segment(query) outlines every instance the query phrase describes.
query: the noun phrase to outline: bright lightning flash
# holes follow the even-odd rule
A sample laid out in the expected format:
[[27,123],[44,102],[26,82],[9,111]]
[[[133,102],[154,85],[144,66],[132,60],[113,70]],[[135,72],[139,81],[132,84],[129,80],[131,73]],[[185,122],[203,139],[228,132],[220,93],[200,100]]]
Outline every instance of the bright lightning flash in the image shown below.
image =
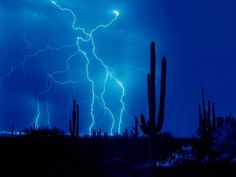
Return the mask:
[[118,17],[120,15],[118,10],[113,10],[113,13]]

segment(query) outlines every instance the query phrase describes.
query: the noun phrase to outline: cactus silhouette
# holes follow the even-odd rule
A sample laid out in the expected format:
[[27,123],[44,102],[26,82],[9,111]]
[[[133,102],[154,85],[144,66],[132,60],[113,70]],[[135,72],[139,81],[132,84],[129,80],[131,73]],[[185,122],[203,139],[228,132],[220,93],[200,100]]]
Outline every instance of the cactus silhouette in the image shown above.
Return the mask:
[[78,137],[79,135],[79,104],[76,103],[76,100],[73,100],[73,104],[72,117],[69,121],[69,128],[71,136],[75,137],[74,136]]
[[135,119],[135,123],[133,127],[132,128],[131,134],[137,139],[139,134],[138,131],[139,127],[138,126],[138,118],[136,115],[134,121]]
[[198,106],[199,116],[199,132],[202,138],[206,140],[210,141],[210,140],[212,136],[212,132],[217,128],[216,121],[215,104],[213,101],[212,104],[210,100],[208,100],[207,105],[207,110],[206,108],[205,97],[204,90],[202,87],[201,91],[202,97],[202,108],[200,102]]
[[141,114],[141,123],[140,127],[144,134],[148,135],[149,137],[149,151],[150,159],[151,163],[155,162],[155,158],[154,151],[155,144],[154,143],[156,135],[162,130],[164,119],[165,102],[166,88],[166,77],[167,65],[166,58],[164,57],[162,58],[161,73],[160,94],[159,109],[158,113],[157,122],[156,121],[156,79],[155,77],[156,71],[156,63],[155,46],[155,42],[151,42],[151,57],[150,68],[150,72],[147,76],[148,99],[148,107],[149,117],[147,121],[146,122],[145,118],[143,114]]
[[130,137],[129,136],[128,129],[125,129],[124,134],[123,132],[123,137],[126,138]]

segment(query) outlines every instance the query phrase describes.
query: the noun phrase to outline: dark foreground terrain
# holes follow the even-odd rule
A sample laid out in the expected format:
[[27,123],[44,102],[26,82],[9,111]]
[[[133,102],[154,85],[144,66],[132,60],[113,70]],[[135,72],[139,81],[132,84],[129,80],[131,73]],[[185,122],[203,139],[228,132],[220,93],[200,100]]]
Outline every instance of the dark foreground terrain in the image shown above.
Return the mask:
[[[206,158],[199,159],[199,153],[194,150],[199,148],[199,141],[194,139],[176,139],[166,135],[160,136],[156,139],[158,143],[157,154],[159,160],[158,164],[151,168],[148,162],[148,139],[144,137],[136,139],[134,137],[118,136],[110,137],[98,136],[94,137],[74,138],[64,136],[35,134],[33,135],[26,135],[11,137],[2,137],[0,140],[0,158],[1,162],[0,171],[0,175],[5,177],[10,176],[27,176],[31,177],[36,176],[64,177],[81,176],[122,177],[146,177],[158,176],[162,177],[173,176],[188,176],[193,177],[208,176],[236,176],[236,168],[235,163],[230,163],[225,157],[224,160],[212,161]],[[184,146],[188,147],[191,143],[191,149],[180,150]]]

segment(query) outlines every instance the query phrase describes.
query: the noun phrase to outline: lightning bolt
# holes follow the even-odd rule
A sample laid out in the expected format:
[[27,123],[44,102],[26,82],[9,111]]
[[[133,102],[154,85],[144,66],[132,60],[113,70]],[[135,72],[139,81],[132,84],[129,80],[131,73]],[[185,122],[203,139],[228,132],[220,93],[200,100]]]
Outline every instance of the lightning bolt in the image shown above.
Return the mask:
[[60,50],[72,47],[74,47],[77,45],[73,44],[69,44],[67,45],[66,45],[58,47],[54,47],[46,46],[45,48],[36,50],[36,51],[31,54],[24,55],[23,60],[23,61],[15,65],[10,67],[9,71],[7,73],[0,77],[0,84],[2,84],[5,80],[13,74],[13,72],[17,70],[18,69],[23,69],[21,70],[25,71],[25,65],[27,61],[35,57],[41,53],[44,53],[50,51],[60,51]]
[[[35,119],[35,128],[38,128],[39,126],[39,120],[41,115],[40,104],[40,98],[45,94],[51,89],[53,85],[51,81],[49,79],[48,81],[50,82],[47,87],[46,89],[39,93],[38,97],[37,98],[37,113]],[[49,112],[47,112],[47,115],[49,115]]]
[[119,79],[118,79],[113,75],[111,75],[111,76],[119,87],[120,87],[121,91],[120,101],[121,105],[121,108],[119,116],[118,131],[119,135],[120,134],[122,125],[122,118],[124,113],[125,107],[124,99],[125,95],[125,89],[123,85]]
[[89,71],[90,59],[87,54],[86,52],[81,49],[80,44],[81,42],[92,43],[92,49],[94,58],[102,65],[105,71],[105,78],[103,84],[103,90],[100,96],[101,101],[105,111],[108,113],[112,120],[112,123],[110,131],[110,135],[113,135],[113,131],[115,124],[115,117],[113,113],[109,107],[108,107],[104,97],[106,90],[108,80],[110,79],[114,80],[117,85],[121,88],[122,93],[120,97],[120,102],[122,106],[119,117],[118,132],[120,135],[122,120],[123,114],[125,106],[124,102],[125,90],[124,86],[120,80],[111,73],[109,67],[105,64],[103,60],[97,56],[96,52],[96,48],[93,34],[97,31],[102,28],[107,28],[113,24],[117,19],[119,15],[119,13],[116,9],[112,12],[116,15],[115,16],[110,22],[106,24],[102,24],[98,25],[89,32],[86,31],[85,28],[80,27],[75,25],[77,21],[76,15],[75,14],[71,9],[62,7],[58,5],[56,1],[51,0],[52,4],[56,6],[59,10],[69,12],[72,16],[73,17],[72,28],[74,31],[78,31],[82,32],[85,37],[86,35],[86,38],[80,37],[82,36],[77,37],[77,40],[78,52],[82,53],[84,57],[86,60],[86,70],[87,80],[90,82],[91,86],[92,100],[90,106],[91,123],[89,127],[89,133],[91,134],[93,128],[95,124],[94,106],[95,102],[95,97],[97,97],[94,90],[95,86],[95,82],[91,77]]
[[[34,52],[30,54],[24,55],[23,60],[23,61],[11,67],[8,72],[4,75],[0,77],[0,85],[2,85],[4,81],[8,79],[14,72],[15,71],[20,69],[23,70],[24,74],[24,79],[25,77],[25,66],[28,60],[30,60],[37,56],[41,53],[44,53],[50,51],[60,51],[60,50],[69,48],[74,47],[77,45],[75,44],[70,44],[66,45],[58,47],[54,47],[46,46],[45,48],[39,49]],[[57,74],[62,72],[64,71],[59,71],[61,72],[57,72],[50,74],[48,74],[47,79],[47,80],[49,83],[47,87],[37,95],[36,112],[36,113],[33,124],[34,124],[37,129],[39,126],[39,122],[41,115],[41,111],[40,107],[41,107],[40,101],[41,97],[45,94],[52,88],[53,84],[52,80],[53,81],[56,82],[56,80],[50,75]],[[77,83],[73,81],[68,81],[64,83],[60,82],[60,84]],[[72,58],[73,55],[71,55],[67,61],[68,62],[69,62],[70,58]],[[48,114],[49,116],[49,110],[47,110]],[[67,63],[67,68],[68,66],[68,64]],[[58,80],[57,83],[59,83]],[[50,80],[51,77],[51,82]]]
[[[8,78],[9,78],[14,71],[21,68],[23,71],[25,77],[25,66],[27,61],[37,56],[42,53],[50,51],[60,51],[71,47],[76,48],[76,52],[70,55],[65,61],[65,69],[49,73],[47,71],[46,74],[47,86],[37,95],[36,104],[36,111],[34,119],[34,124],[37,129],[40,125],[40,121],[42,114],[41,108],[42,102],[42,97],[48,93],[52,88],[54,84],[62,85],[73,84],[73,91],[70,95],[70,100],[75,90],[75,84],[77,84],[81,81],[77,80],[73,80],[70,67],[70,61],[74,58],[81,54],[82,54],[86,62],[85,70],[86,72],[86,78],[91,86],[91,92],[90,113],[91,121],[89,127],[89,133],[91,134],[92,130],[95,125],[95,117],[94,108],[96,100],[100,100],[106,114],[108,114],[112,122],[110,130],[110,135],[113,135],[115,124],[116,124],[115,117],[111,109],[106,102],[104,97],[107,91],[107,84],[110,79],[120,88],[121,92],[119,101],[121,105],[121,108],[119,112],[118,125],[118,133],[120,134],[122,126],[123,113],[125,109],[124,96],[125,98],[125,88],[121,81],[112,73],[110,68],[105,63],[102,59],[97,56],[96,51],[96,47],[94,39],[94,33],[101,29],[107,28],[110,26],[118,19],[119,13],[117,10],[113,10],[114,16],[110,22],[106,24],[102,24],[98,25],[91,30],[87,32],[84,27],[76,26],[77,18],[75,14],[71,9],[62,7],[58,5],[56,1],[51,0],[51,3],[61,11],[67,12],[72,15],[72,30],[81,32],[84,37],[80,36],[76,37],[76,43],[74,44],[65,45],[60,47],[54,47],[46,46],[45,48],[39,49],[34,52],[23,57],[23,61],[11,67],[7,73],[0,78],[0,85]],[[91,64],[91,59],[86,52],[79,45],[83,43],[91,43],[92,47],[92,54],[95,59],[100,63],[103,68],[105,72],[105,76],[103,82],[103,89],[99,96],[95,92],[95,88],[96,84],[95,80],[93,80],[89,71],[89,68]],[[56,78],[57,75],[62,74],[66,74],[69,73],[69,80],[63,81]],[[47,121],[48,127],[50,124],[50,113],[48,99],[46,105],[47,117]],[[32,46],[32,44],[29,45]]]

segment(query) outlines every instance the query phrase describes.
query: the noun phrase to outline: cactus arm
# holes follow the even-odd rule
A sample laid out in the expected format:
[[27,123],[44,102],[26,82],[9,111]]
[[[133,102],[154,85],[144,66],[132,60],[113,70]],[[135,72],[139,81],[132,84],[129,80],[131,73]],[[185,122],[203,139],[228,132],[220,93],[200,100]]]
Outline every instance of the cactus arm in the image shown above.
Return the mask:
[[162,66],[161,81],[160,98],[159,106],[158,117],[157,126],[157,130],[155,131],[160,132],[163,126],[164,119],[165,103],[166,87],[166,76],[167,64],[166,59],[164,56],[162,59]]
[[206,130],[207,126],[207,117],[206,112],[205,99],[204,90],[202,87],[202,101],[203,115],[203,126],[204,132]]
[[203,128],[202,123],[203,125],[202,115],[201,110],[201,106],[200,102],[198,106],[199,118],[199,128],[200,134],[202,132]]
[[156,93],[156,82],[155,78],[156,72],[156,60],[155,47],[155,43],[153,42],[151,43],[151,47],[150,70],[150,76],[149,87],[150,91],[149,96],[149,105],[150,103],[149,112],[149,120],[151,124],[156,125]]
[[69,123],[69,129],[71,136],[73,133],[72,126],[72,122],[70,118]]
[[212,127],[214,131],[216,127],[216,117],[215,108],[215,104],[216,103],[212,102]]
[[148,135],[149,134],[148,129],[145,118],[143,114],[141,114],[140,118],[141,116],[141,121],[140,128],[143,132],[144,134]]
[[210,100],[208,100],[208,107],[207,118],[207,122],[208,136],[210,136],[212,127],[211,116],[211,107]]
[[151,102],[150,97],[151,97],[150,92],[151,92],[150,89],[150,85],[151,79],[150,81],[151,77],[150,74],[147,74],[147,86],[148,96],[147,94],[148,98],[148,106],[149,118],[151,115],[150,116],[151,109],[150,111],[151,105],[151,103],[150,100]]

